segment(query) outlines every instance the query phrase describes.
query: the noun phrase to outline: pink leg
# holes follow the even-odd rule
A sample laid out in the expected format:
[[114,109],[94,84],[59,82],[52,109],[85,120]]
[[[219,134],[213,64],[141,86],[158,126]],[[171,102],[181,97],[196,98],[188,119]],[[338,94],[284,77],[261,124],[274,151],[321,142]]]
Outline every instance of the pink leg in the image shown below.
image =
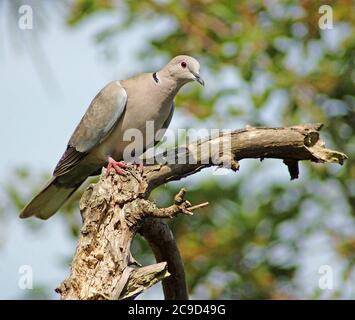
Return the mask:
[[107,176],[112,168],[117,172],[117,174],[121,175],[125,175],[125,171],[121,169],[126,169],[130,167],[122,162],[115,161],[112,157],[108,157],[107,173],[106,174]]

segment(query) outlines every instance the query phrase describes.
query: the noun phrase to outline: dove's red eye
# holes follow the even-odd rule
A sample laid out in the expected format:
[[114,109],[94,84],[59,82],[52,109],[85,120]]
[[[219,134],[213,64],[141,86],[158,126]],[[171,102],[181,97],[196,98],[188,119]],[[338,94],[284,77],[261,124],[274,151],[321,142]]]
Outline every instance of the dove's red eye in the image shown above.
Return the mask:
[[186,68],[187,65],[186,62],[181,62],[181,66],[182,68]]

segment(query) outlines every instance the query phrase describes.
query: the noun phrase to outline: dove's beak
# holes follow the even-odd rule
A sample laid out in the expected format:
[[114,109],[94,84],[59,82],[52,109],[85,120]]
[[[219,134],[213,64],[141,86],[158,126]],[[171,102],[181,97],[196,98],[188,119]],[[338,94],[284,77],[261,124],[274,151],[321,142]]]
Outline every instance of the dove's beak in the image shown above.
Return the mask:
[[204,81],[199,74],[191,71],[191,72],[194,76],[195,77],[195,81],[196,81],[203,86],[204,86],[205,82],[204,84]]

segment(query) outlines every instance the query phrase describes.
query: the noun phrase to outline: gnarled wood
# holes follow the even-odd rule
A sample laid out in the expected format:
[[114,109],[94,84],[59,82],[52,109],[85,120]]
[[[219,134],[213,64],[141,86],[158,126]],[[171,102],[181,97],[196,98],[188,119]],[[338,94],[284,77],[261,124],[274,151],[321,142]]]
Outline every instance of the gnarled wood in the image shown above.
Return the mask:
[[[308,160],[321,163],[334,162],[341,164],[347,158],[345,154],[325,148],[324,143],[319,137],[320,124],[309,124],[285,128],[248,128],[224,134],[169,151],[165,156],[169,159],[193,159],[194,163],[154,165],[146,166],[143,173],[133,167],[127,171],[127,176],[119,176],[112,173],[106,176],[104,168],[98,183],[89,187],[83,195],[80,204],[83,223],[75,255],[72,262],[70,277],[56,289],[61,295],[61,299],[122,299],[134,297],[162,279],[165,297],[169,299],[188,299],[187,293],[183,265],[174,239],[168,226],[156,219],[175,217],[178,213],[192,214],[192,210],[204,206],[205,204],[194,206],[184,199],[185,191],[181,191],[176,197],[173,205],[167,208],[157,208],[155,204],[147,199],[152,190],[162,184],[191,175],[208,166],[216,165],[228,167],[235,171],[239,169],[238,161],[247,158],[281,158],[288,167],[292,179],[297,178],[299,173],[298,162],[302,160]],[[138,231],[148,240],[159,263],[143,267],[138,264],[131,255],[130,248],[133,238]],[[214,148],[225,144],[226,140],[230,148]],[[213,150],[209,154],[206,150]]]

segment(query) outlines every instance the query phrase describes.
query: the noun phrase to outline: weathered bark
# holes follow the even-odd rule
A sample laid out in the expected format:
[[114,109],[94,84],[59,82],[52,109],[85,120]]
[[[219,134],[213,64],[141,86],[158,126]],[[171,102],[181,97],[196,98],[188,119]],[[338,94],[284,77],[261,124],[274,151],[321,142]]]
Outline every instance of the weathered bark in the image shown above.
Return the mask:
[[[162,184],[191,175],[206,167],[214,165],[226,166],[235,171],[239,168],[238,160],[246,158],[280,158],[287,165],[292,179],[299,177],[298,161],[305,160],[316,162],[334,162],[342,164],[346,157],[343,153],[327,149],[319,138],[320,125],[311,124],[285,128],[248,128],[221,135],[185,146],[168,153],[173,155],[170,159],[181,159],[185,157],[193,159],[194,163],[181,164],[147,165],[143,172],[133,168],[129,169],[126,176],[119,176],[111,173],[106,176],[104,168],[99,182],[89,187],[83,195],[80,203],[83,225],[72,264],[70,277],[56,289],[61,295],[61,299],[123,299],[135,297],[147,288],[162,280],[166,299],[188,299],[182,261],[173,236],[167,224],[158,219],[175,217],[178,213],[191,214],[193,210],[206,205],[206,203],[194,207],[184,199],[185,190],[181,190],[175,198],[174,204],[167,208],[157,208],[155,204],[147,199],[152,190]],[[158,263],[143,268],[134,260],[130,252],[131,242],[138,231],[149,241]],[[220,146],[227,141],[231,143],[229,148],[215,148],[212,146]]]
[[60,293],[63,299],[121,299],[132,298],[165,277],[169,276],[167,262],[162,262],[145,267],[141,267],[137,261],[132,257],[130,250],[131,243],[137,231],[141,226],[144,219],[149,217],[166,218],[171,218],[180,213],[191,215],[194,208],[190,203],[184,200],[185,191],[182,189],[176,197],[174,204],[167,208],[157,208],[155,204],[140,197],[138,176],[142,177],[139,171],[132,168],[127,176],[121,176],[111,173],[107,175],[104,168],[99,182],[88,187],[81,199],[80,206],[83,222],[75,256],[72,262],[70,278],[62,283],[56,291]]
[[148,242],[153,252],[157,262],[167,262],[169,271],[171,276],[163,279],[162,282],[165,299],[172,300],[188,300],[188,294],[183,263],[176,243],[173,235],[167,223],[160,219],[149,218],[144,221],[143,227],[139,230]]

